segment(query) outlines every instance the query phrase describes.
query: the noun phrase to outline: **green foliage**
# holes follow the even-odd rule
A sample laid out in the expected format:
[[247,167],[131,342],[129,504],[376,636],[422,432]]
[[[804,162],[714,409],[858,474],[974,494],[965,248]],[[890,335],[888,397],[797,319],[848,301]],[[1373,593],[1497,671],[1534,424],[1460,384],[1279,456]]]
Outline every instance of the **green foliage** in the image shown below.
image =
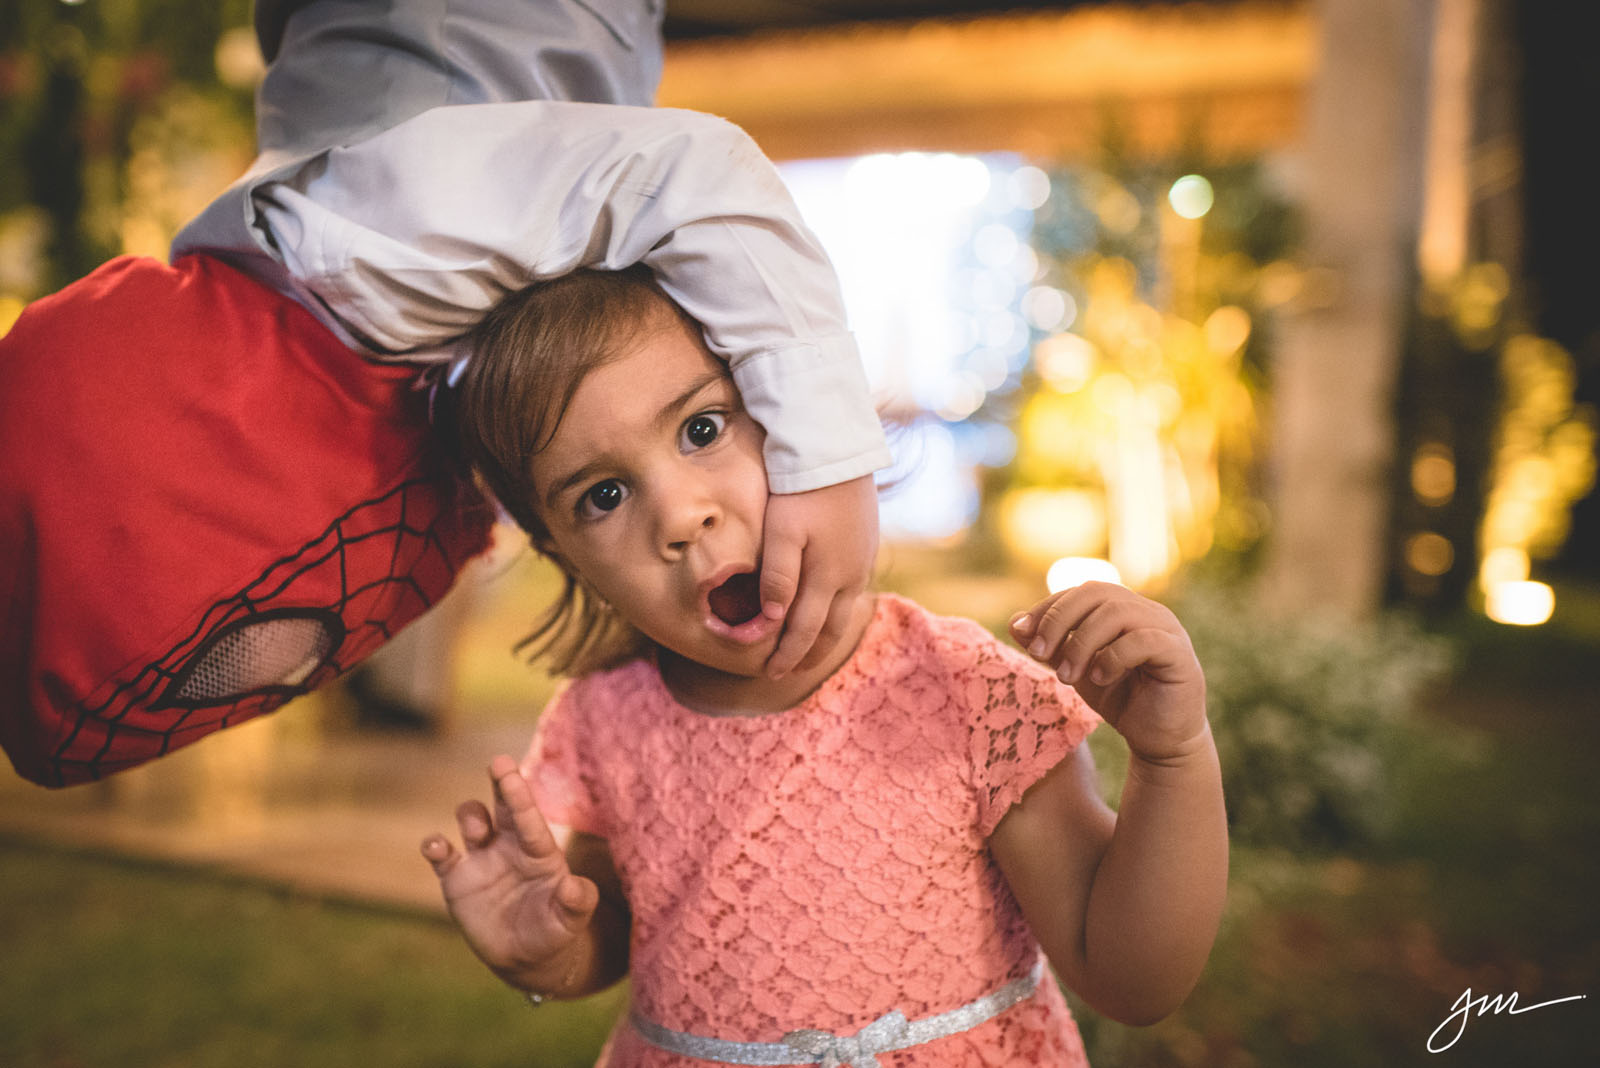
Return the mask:
[[1239,844],[1300,850],[1326,850],[1371,844],[1386,830],[1393,808],[1393,767],[1402,753],[1426,740],[1412,714],[1428,687],[1445,679],[1453,660],[1449,645],[1402,616],[1390,615],[1362,625],[1268,619],[1241,596],[1195,589],[1174,606],[1190,634],[1207,675],[1209,713],[1223,771],[1232,839]]
[[[148,204],[132,204],[136,173],[151,174],[156,163],[171,171],[181,171],[198,152],[193,148],[138,160],[137,128],[201,97],[219,118],[207,141],[226,139],[249,147],[251,88],[246,84],[227,84],[218,71],[218,47],[230,31],[249,33],[250,0],[219,0],[198,5],[188,0],[96,0],[92,4],[32,0],[0,7],[0,261],[0,300],[31,300],[87,273],[110,256],[125,252],[149,252],[147,240],[128,247],[127,222],[149,229]],[[230,159],[221,178],[206,177],[214,195],[241,167]]]

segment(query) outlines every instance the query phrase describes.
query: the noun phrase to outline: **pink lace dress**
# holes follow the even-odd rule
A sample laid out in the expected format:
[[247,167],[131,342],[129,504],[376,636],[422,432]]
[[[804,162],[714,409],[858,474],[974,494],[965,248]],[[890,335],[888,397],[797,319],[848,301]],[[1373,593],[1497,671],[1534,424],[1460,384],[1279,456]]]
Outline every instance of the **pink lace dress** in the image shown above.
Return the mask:
[[[740,1042],[778,1042],[786,1032],[809,1027],[849,1036],[896,1008],[912,1021],[958,1008],[1028,973],[1040,952],[986,846],[987,837],[1025,790],[1079,743],[1100,720],[1071,688],[970,621],[937,617],[901,597],[885,594],[854,657],[805,701],[783,712],[755,717],[712,717],[693,712],[672,699],[653,663],[638,661],[570,683],[545,710],[529,754],[536,794],[549,821],[607,838],[632,910],[631,968],[633,1011],[667,1029]],[[972,1029],[877,1057],[883,1066],[1085,1065],[1079,1034],[1055,982],[1047,973],[1036,994]],[[600,1062],[612,1068],[674,1068],[708,1063],[651,1046],[624,1020],[610,1039]]]

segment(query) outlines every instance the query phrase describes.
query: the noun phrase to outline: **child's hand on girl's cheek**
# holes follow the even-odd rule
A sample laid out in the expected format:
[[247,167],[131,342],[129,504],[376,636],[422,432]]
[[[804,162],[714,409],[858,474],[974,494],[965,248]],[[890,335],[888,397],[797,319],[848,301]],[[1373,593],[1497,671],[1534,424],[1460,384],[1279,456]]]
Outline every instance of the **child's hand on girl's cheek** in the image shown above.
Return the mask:
[[854,599],[866,589],[873,571],[878,539],[878,504],[874,481],[871,475],[801,494],[770,494],[766,510],[761,578],[762,609],[769,617],[786,619],[781,641],[767,663],[767,675],[777,679],[805,661],[819,659],[836,645],[850,618]]
[[1011,635],[1033,658],[1056,668],[1059,679],[1072,685],[1104,719],[1126,739],[1132,751],[1150,761],[1182,757],[1203,739],[1206,729],[1204,675],[1185,630],[1167,607],[1116,584],[1089,582],[1049,596],[1011,620]]

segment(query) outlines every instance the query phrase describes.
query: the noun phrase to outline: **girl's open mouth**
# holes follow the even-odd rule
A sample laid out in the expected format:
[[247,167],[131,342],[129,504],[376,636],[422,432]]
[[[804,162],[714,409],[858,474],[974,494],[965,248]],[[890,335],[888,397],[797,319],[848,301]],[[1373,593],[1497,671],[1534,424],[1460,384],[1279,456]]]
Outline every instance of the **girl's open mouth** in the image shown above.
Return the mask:
[[749,622],[761,613],[759,575],[755,572],[747,572],[734,575],[708,593],[709,606],[714,615],[723,622],[733,627]]

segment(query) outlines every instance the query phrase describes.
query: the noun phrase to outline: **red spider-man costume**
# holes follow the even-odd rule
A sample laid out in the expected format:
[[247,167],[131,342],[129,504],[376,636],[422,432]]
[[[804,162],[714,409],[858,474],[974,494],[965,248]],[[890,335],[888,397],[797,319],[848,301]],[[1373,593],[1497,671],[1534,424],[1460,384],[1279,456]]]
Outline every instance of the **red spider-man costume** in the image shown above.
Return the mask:
[[28,309],[0,344],[0,640],[0,741],[20,774],[48,786],[87,781],[145,761],[273,708],[352,667],[447,590],[461,565],[487,543],[488,513],[447,467],[432,442],[414,368],[368,361],[343,346],[300,306],[214,259],[191,255],[172,265],[124,256]]

